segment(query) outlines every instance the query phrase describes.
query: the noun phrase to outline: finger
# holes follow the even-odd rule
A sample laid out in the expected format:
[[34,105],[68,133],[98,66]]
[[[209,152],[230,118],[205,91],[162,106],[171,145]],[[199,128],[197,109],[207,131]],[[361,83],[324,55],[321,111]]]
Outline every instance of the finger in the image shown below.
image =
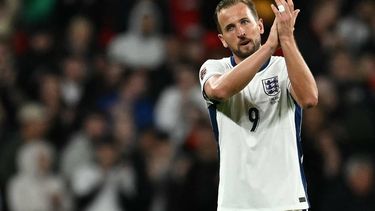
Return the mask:
[[277,17],[280,17],[280,12],[279,11],[274,4],[271,4],[271,8],[277,19]]
[[[280,17],[282,13],[285,12],[285,7],[282,3],[281,0],[275,0],[276,6],[275,5],[277,12],[277,14],[280,14]],[[279,10],[282,8],[280,8],[281,6],[284,7],[283,10]]]
[[278,7],[278,6],[282,5],[282,4],[281,0],[275,0],[276,6],[277,9]]
[[285,0],[281,0],[281,2],[285,9],[286,14],[290,14],[292,12],[290,11],[294,11],[292,10],[290,10],[290,8],[288,4]]
[[293,0],[288,0],[288,4],[290,9],[290,11],[294,11],[294,5]]
[[284,11],[279,11],[279,13],[284,14],[289,14],[290,12],[289,6],[286,2],[285,0],[275,0],[276,4],[277,4],[277,8],[281,7],[280,6],[284,7]]
[[275,0],[277,10],[279,6],[282,5],[282,4],[280,0]]
[[[277,31],[277,19],[276,17],[273,21],[271,28],[271,32],[274,31],[278,32]],[[273,6],[274,9],[273,10],[275,9],[278,14],[277,9],[276,7],[272,5],[271,8]]]
[[[298,9],[294,11],[293,12],[293,20],[294,24],[292,25],[295,25],[298,15],[300,12],[300,10]],[[293,30],[294,32],[294,28],[293,26]]]
[[293,17],[294,23],[295,23],[299,13],[300,13],[300,10],[298,9],[296,10],[294,10],[293,13]]
[[295,10],[293,11],[293,15],[295,18],[296,19],[297,18],[299,13],[300,13],[300,9]]

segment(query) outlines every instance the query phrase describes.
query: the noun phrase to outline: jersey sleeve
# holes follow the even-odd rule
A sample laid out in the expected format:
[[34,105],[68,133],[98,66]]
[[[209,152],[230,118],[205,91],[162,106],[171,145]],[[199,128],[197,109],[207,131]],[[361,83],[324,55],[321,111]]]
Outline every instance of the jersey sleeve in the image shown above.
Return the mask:
[[205,93],[204,89],[204,85],[207,80],[211,77],[215,75],[221,75],[225,72],[225,68],[224,67],[220,62],[219,60],[207,60],[201,67],[199,73],[199,78],[201,87],[201,91],[204,98],[208,104],[212,104],[214,103],[213,100],[209,99]]
[[273,56],[274,61],[276,61],[278,66],[279,69],[280,67],[279,78],[280,76],[280,81],[282,81],[281,87],[285,87],[287,92],[288,96],[288,100],[291,102],[294,102],[293,95],[292,97],[291,90],[292,88],[290,79],[289,78],[288,72],[286,64],[285,58],[280,56]]

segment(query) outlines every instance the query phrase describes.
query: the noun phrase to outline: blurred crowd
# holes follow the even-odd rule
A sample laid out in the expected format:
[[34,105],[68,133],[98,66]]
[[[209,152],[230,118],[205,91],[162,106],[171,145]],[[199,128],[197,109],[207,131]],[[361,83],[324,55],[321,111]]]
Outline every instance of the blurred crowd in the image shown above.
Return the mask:
[[[219,0],[0,0],[0,210],[11,211],[204,211],[216,211],[216,204],[219,164],[216,144],[198,82],[198,69],[207,58],[220,58],[231,54],[220,45],[213,19],[213,11]],[[296,7],[301,9],[295,32],[299,47],[315,77],[319,88],[319,106],[304,112],[302,134],[305,168],[312,211],[352,210],[375,211],[374,165],[375,153],[375,2],[371,0],[333,0],[301,1],[295,0]],[[271,0],[254,0],[267,30],[272,25],[273,14],[270,8]],[[280,49],[276,55],[283,55]]]

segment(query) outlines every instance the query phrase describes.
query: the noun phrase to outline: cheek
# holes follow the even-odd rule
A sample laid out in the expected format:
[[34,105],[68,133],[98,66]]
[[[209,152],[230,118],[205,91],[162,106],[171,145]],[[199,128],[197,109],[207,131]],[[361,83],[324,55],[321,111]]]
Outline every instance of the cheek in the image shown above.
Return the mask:
[[246,31],[247,31],[247,34],[252,37],[258,36],[261,32],[261,30],[258,25],[255,26],[254,24],[253,26],[249,26]]
[[236,36],[232,35],[234,36],[230,35],[227,35],[225,38],[225,42],[226,46],[225,47],[237,46],[236,45]]

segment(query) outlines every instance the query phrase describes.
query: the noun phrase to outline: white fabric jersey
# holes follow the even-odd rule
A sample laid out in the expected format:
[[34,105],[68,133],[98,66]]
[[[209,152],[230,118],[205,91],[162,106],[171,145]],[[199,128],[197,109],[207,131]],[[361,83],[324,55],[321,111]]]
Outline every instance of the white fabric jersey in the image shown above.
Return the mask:
[[202,65],[199,76],[203,94],[206,99],[214,132],[219,145],[220,175],[218,202],[218,211],[275,211],[305,209],[310,208],[307,199],[305,179],[301,164],[303,159],[300,144],[300,131],[302,111],[290,95],[290,83],[284,58],[272,56],[245,88],[224,102],[219,103],[207,98],[203,90],[204,84],[211,76],[231,71],[236,64],[232,56],[218,60],[208,60]]

